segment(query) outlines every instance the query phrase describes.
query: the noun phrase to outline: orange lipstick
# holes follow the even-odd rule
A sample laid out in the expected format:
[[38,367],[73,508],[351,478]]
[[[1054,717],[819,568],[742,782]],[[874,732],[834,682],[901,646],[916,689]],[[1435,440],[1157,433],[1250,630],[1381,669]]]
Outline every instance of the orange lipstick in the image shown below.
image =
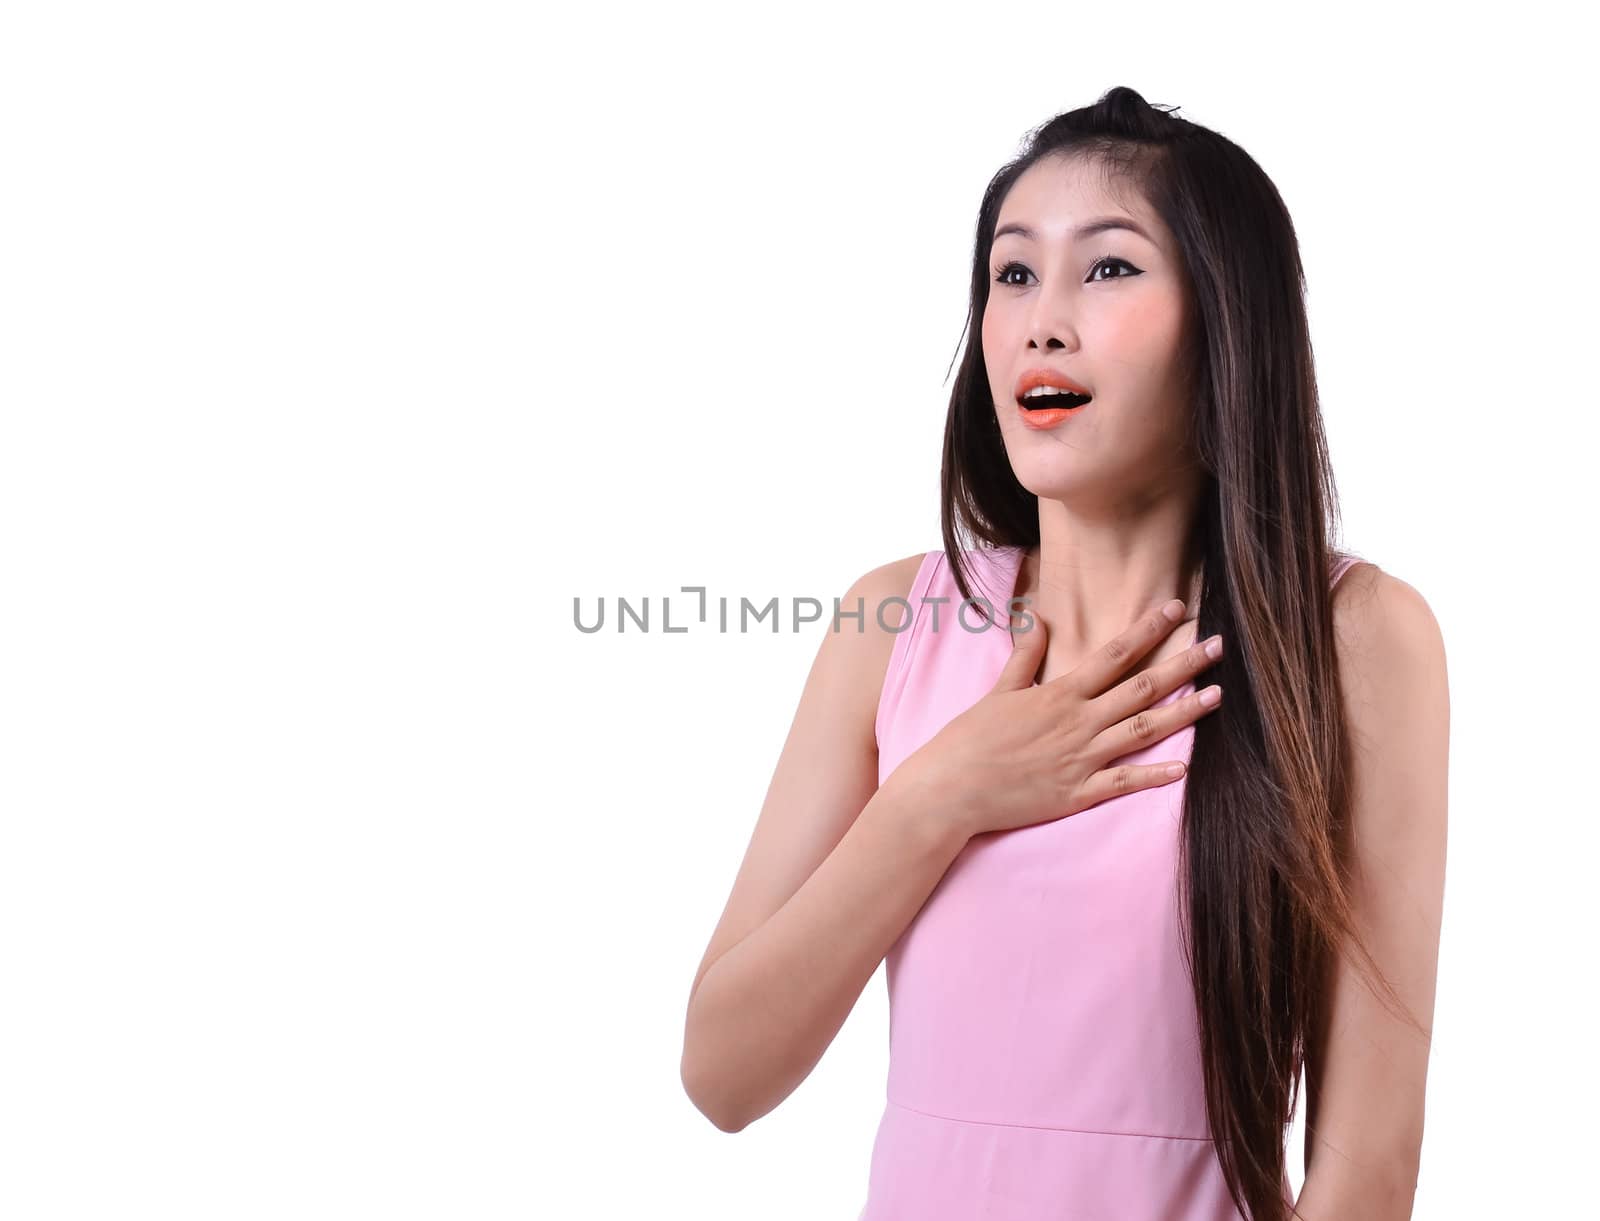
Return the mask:
[[[1026,370],[1018,380],[1015,391],[1018,408],[1024,426],[1036,430],[1047,430],[1058,426],[1066,420],[1080,413],[1092,398],[1091,392],[1059,371],[1046,367],[1037,367]],[[1070,393],[1073,397],[1052,395],[1030,400],[1040,405],[1030,406],[1024,395],[1039,386],[1050,386]]]
[[1019,411],[1025,427],[1036,430],[1049,430],[1082,412],[1086,405],[1070,408],[1055,408],[1033,409],[1020,406]]

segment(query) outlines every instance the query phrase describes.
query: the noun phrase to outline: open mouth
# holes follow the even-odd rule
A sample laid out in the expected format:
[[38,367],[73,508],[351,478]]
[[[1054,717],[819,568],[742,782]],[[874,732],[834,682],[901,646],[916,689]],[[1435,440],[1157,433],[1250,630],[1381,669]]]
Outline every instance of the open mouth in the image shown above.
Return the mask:
[[1082,406],[1090,401],[1092,396],[1068,392],[1046,392],[1031,392],[1017,400],[1020,407],[1029,411],[1070,409]]

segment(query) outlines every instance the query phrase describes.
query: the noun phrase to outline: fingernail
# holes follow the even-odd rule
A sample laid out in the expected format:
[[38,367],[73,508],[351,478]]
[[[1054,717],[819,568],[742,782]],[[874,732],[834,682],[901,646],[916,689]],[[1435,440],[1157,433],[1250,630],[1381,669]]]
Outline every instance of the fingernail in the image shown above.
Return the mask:
[[1176,622],[1182,618],[1184,610],[1184,601],[1175,599],[1163,606],[1162,611],[1165,617],[1171,621]]
[[1208,641],[1205,646],[1205,651],[1208,656],[1213,659],[1219,658],[1223,651],[1222,641],[1220,636],[1215,636]]
[[1203,706],[1212,707],[1217,705],[1221,698],[1221,690],[1219,686],[1210,686],[1199,693],[1199,701]]

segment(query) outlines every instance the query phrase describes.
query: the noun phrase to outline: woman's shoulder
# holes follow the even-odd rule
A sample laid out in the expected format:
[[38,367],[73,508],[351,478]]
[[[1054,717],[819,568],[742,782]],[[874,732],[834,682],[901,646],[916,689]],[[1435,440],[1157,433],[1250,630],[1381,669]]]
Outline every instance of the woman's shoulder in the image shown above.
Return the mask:
[[841,613],[864,610],[862,621],[864,632],[893,637],[902,629],[917,579],[926,564],[943,551],[923,551],[891,560],[863,573],[854,581],[841,601]]
[[1368,560],[1358,559],[1335,585],[1332,600],[1332,616],[1342,675],[1347,685],[1370,687],[1403,674],[1426,681],[1443,679],[1444,649],[1441,629],[1430,604],[1418,589],[1397,575]]
[[1414,629],[1424,620],[1432,621],[1431,608],[1419,590],[1393,572],[1362,556],[1346,552],[1339,555],[1335,568],[1340,574],[1333,590],[1332,605],[1336,621],[1370,630],[1385,621]]
[[837,607],[824,610],[825,634],[818,651],[817,672],[832,677],[825,681],[839,712],[859,728],[863,742],[873,742],[878,708],[896,642],[908,626],[909,613],[914,607],[913,594],[923,567],[935,553],[923,551],[891,560],[862,572],[837,599]]

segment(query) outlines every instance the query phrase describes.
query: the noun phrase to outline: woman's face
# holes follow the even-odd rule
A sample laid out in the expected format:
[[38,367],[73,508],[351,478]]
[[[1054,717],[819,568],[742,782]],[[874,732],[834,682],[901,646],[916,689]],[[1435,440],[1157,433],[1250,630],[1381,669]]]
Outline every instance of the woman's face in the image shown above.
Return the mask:
[[[981,329],[983,352],[1000,431],[1013,469],[1021,484],[1035,495],[1076,504],[1126,509],[1159,498],[1194,475],[1194,459],[1184,446],[1190,404],[1181,354],[1187,320],[1180,258],[1168,229],[1140,198],[1117,199],[1103,183],[1100,170],[1055,156],[1034,164],[1015,181],[999,212],[989,263],[991,281]],[[1087,405],[1062,413],[1051,427],[1031,428],[1017,399],[1021,378],[1036,368],[1063,374],[1092,394]],[[1144,232],[1119,227],[1084,233],[1079,227],[1113,217]]]

